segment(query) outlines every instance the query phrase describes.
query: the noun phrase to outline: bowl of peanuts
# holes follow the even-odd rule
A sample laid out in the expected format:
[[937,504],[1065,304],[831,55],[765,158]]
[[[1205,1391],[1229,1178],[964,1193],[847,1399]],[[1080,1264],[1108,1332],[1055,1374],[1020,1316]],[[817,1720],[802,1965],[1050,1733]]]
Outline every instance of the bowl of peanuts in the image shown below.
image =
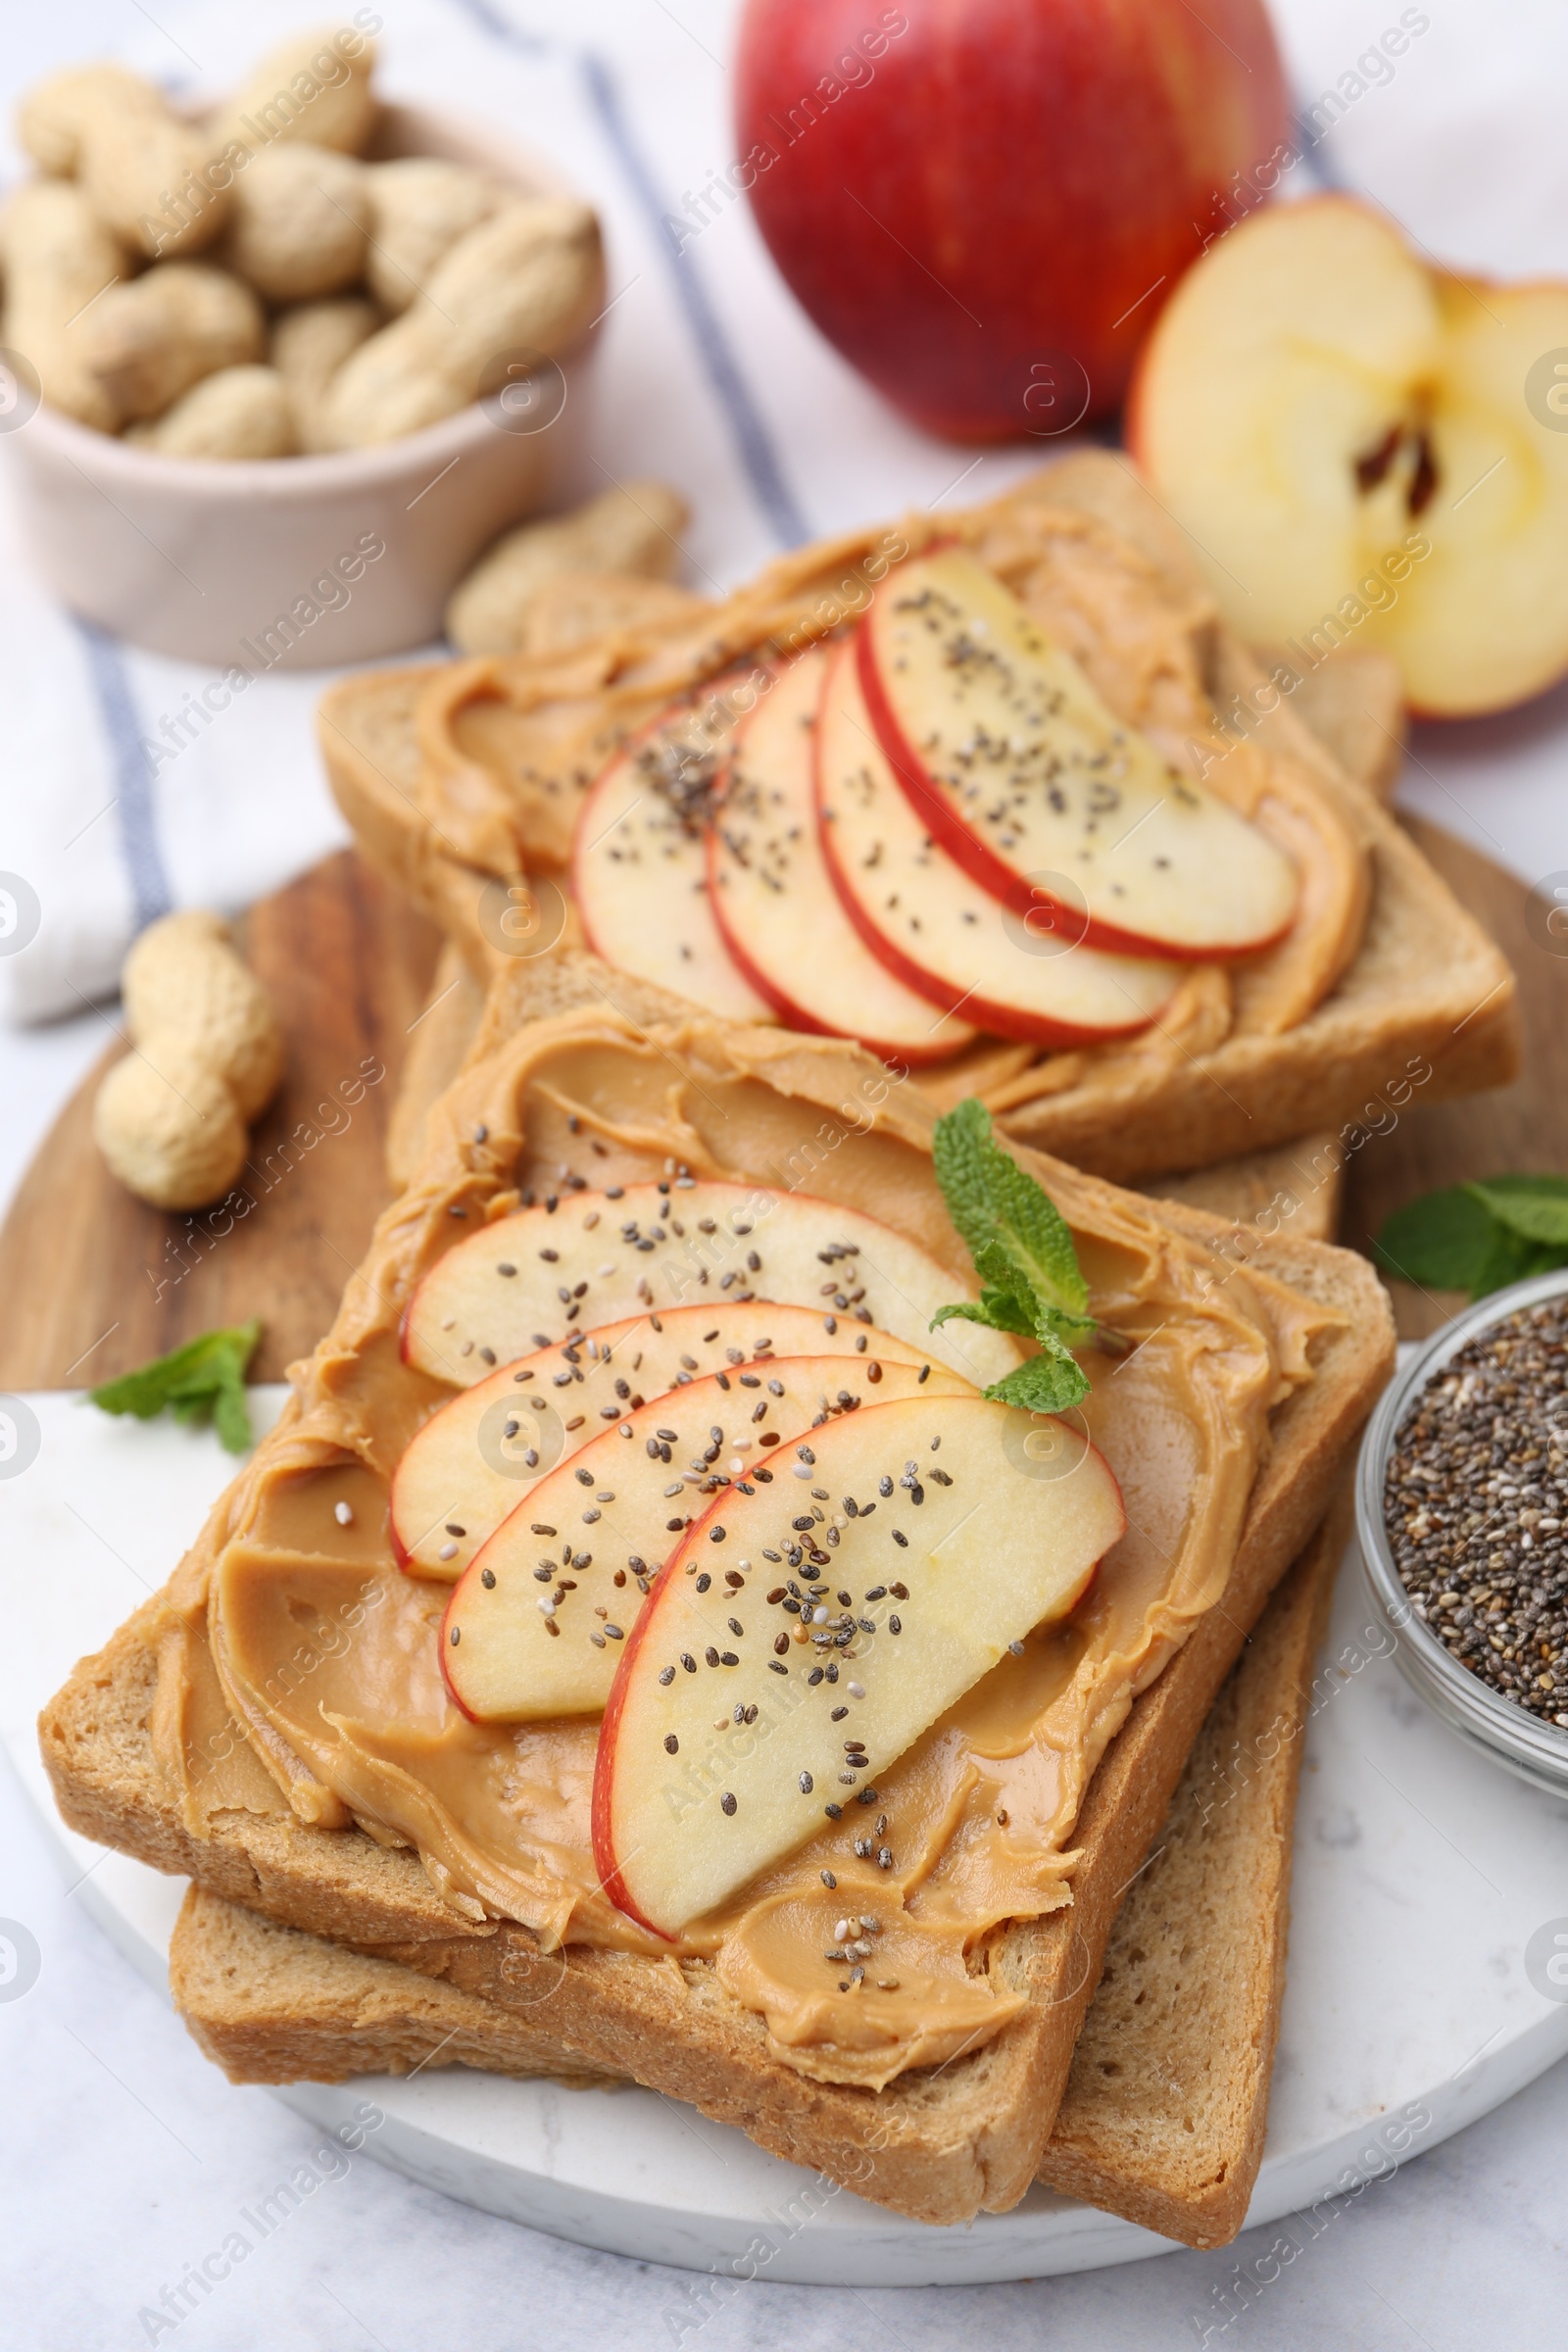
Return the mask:
[[245,672],[356,662],[430,642],[451,588],[503,528],[554,503],[571,472],[605,278],[598,220],[549,167],[483,126],[375,97],[370,37],[348,24],[275,50],[235,96],[200,113],[175,111],[154,86],[113,64],[58,74],[22,101],[17,135],[38,169],[0,213],[6,301],[0,328],[0,445],[32,559],[50,591],[84,618],[148,649]]

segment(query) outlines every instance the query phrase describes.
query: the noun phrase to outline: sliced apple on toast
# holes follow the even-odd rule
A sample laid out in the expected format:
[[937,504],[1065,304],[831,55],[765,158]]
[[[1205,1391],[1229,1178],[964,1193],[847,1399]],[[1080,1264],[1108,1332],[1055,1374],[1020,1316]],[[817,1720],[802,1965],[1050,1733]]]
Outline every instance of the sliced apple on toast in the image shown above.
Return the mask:
[[1025,914],[1057,878],[1067,913],[1080,919],[1085,944],[1127,954],[1198,959],[1251,955],[1284,934],[1296,912],[1297,881],[1291,861],[1262,832],[1176,767],[1107,709],[1071,654],[1046,636],[996,575],[960,548],[949,546],[910,560],[889,574],[857,637],[858,670],[872,726],[896,776],[936,841],[984,890]]
[[1006,908],[947,855],[899,784],[870,724],[853,639],[833,651],[815,733],[815,788],[824,859],[850,919],[876,956],[934,1005],[956,1009],[997,1034],[1062,1049],[1100,1042],[1146,1028],[1180,981],[1180,967],[1169,961],[1108,954],[1082,944],[1083,917],[1048,895],[1035,898],[1026,913]]
[[915,1063],[940,1059],[971,1042],[976,1032],[968,1020],[935,1008],[927,997],[906,986],[866,944],[846,911],[822,856],[813,789],[814,741],[822,688],[832,655],[814,647],[783,670],[766,696],[738,731],[725,784],[709,836],[710,900],[730,954],[747,977],[789,1026],[811,1033],[854,1037],[881,1054]]
[[389,1493],[393,1548],[406,1572],[455,1583],[489,1537],[550,1471],[646,1403],[700,1377],[791,1355],[838,1355],[915,1365],[930,1360],[929,1350],[831,1315],[832,1333],[820,1313],[802,1307],[753,1301],[641,1313],[586,1332],[497,1370],[442,1406],[408,1445],[395,1469]]
[[729,1021],[771,1022],[774,1008],[748,981],[725,948],[709,897],[705,837],[715,785],[722,771],[736,720],[736,680],[721,682],[694,701],[675,703],[616,753],[587,791],[573,834],[571,885],[589,946],[616,969],[672,991]]
[[1568,283],[1471,283],[1432,267],[1384,214],[1344,194],[1267,208],[1215,242],[1181,279],[1146,342],[1128,408],[1128,442],[1160,500],[1185,529],[1226,619],[1252,640],[1277,643],[1299,671],[1314,669],[1341,644],[1378,647],[1397,660],[1414,710],[1452,717],[1497,710],[1538,693],[1568,671]]
[[955,1294],[955,1276],[916,1243],[865,1213],[801,1192],[677,1177],[600,1193],[584,1190],[497,1219],[447,1250],[420,1280],[404,1314],[403,1359],[433,1377],[463,1388],[562,1340],[572,1330],[690,1303],[743,1304],[757,1298],[816,1309],[830,1331],[840,1319],[894,1334],[984,1386],[1005,1375],[1020,1358],[1011,1341],[999,1332],[953,1323],[928,1336],[930,1320]]
[[[797,1550],[842,1515],[810,1494],[817,1475],[787,1442],[808,1436],[808,1456],[826,1426],[883,1398],[975,1395],[969,1384],[937,1363],[912,1365],[829,1355],[782,1358],[738,1374],[716,1373],[650,1402],[553,1471],[484,1544],[453,1592],[444,1622],[441,1656],[449,1688],[458,1705],[475,1721],[521,1721],[603,1709],[620,1650],[661,1564],[720,1490],[738,1496],[773,1492],[773,1519],[789,1524]],[[754,1562],[743,1547],[710,1542],[693,1572],[693,1592],[720,1594],[723,1651],[732,1650]]]
[[[811,1477],[720,1495],[669,1561],[631,1634],[610,1693],[598,1748],[593,1806],[594,1856],[607,1891],[623,1912],[666,1936],[712,1910],[864,1791],[952,1704],[1032,1630],[1070,1611],[1126,1523],[1119,1487],[1102,1454],[1063,1422],[1051,1477],[1038,1476],[1024,1443],[1040,1425],[1035,1415],[976,1396],[919,1396],[863,1408],[814,1432],[799,1452]],[[738,1590],[713,1572],[729,1560],[752,1562]]]

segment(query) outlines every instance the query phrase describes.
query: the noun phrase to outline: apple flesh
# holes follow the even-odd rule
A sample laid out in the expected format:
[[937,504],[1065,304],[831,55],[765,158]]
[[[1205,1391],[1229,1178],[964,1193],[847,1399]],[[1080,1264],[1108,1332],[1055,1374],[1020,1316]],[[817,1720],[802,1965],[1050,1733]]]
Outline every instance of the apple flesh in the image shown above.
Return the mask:
[[1499,710],[1544,690],[1568,667],[1568,417],[1551,408],[1553,351],[1568,348],[1568,284],[1472,287],[1432,270],[1381,213],[1332,194],[1265,213],[1214,245],[1178,290],[1148,346],[1129,408],[1128,440],[1155,491],[1186,530],[1225,616],[1251,639],[1278,644],[1304,672],[1345,642],[1385,651],[1399,662],[1410,704],[1427,714],[1460,716]]
[[1110,713],[1072,656],[1045,636],[994,573],[961,549],[948,546],[891,571],[858,636],[858,669],[871,722],[884,755],[932,836],[980,886],[1017,911],[1028,911],[1042,891],[1081,923],[1084,943],[1112,952],[1188,958],[1232,957],[1259,951],[1284,933],[1297,909],[1298,882],[1292,862],[1259,829],[1158,754],[1145,738]]
[[[1054,1477],[1032,1477],[1023,1445],[1038,1417],[980,1398],[955,1396],[872,1405],[815,1431],[802,1452],[812,1479],[720,1495],[666,1564],[614,1675],[599,1743],[593,1800],[594,1854],[606,1890],[621,1910],[660,1934],[674,1935],[821,1829],[825,1806],[847,1806],[1015,1643],[1070,1611],[1126,1524],[1120,1490],[1102,1454],[1063,1422]],[[739,1589],[697,1591],[699,1573],[728,1559],[753,1561]],[[829,1497],[799,1507],[815,1486]]]
[[447,1401],[418,1432],[397,1462],[390,1488],[390,1526],[394,1551],[406,1573],[455,1583],[483,1544],[552,1469],[646,1402],[705,1375],[781,1356],[833,1354],[918,1366],[929,1352],[854,1322],[837,1320],[830,1335],[820,1313],[797,1306],[753,1302],[674,1308],[654,1318],[647,1312],[575,1335],[568,1343],[502,1367]]
[[[716,1491],[742,1496],[773,1490],[773,1513],[821,1514],[808,1493],[813,1474],[788,1445],[861,1407],[903,1397],[975,1395],[971,1386],[942,1366],[832,1356],[784,1357],[747,1373],[709,1375],[647,1404],[552,1472],[483,1545],[452,1592],[443,1627],[440,1659],[453,1699],[473,1720],[515,1722],[604,1709],[624,1639],[634,1625],[664,1554],[674,1549]],[[722,1648],[731,1649],[752,1559],[711,1544],[693,1570],[693,1591],[719,1595]]]
[[812,1308],[831,1334],[844,1324],[892,1333],[984,1386],[1004,1377],[1021,1358],[1011,1339],[990,1329],[955,1320],[931,1334],[930,1321],[944,1302],[977,1297],[973,1282],[955,1275],[906,1235],[855,1209],[804,1193],[716,1181],[679,1179],[626,1186],[614,1198],[589,1191],[566,1195],[553,1213],[542,1204],[496,1220],[447,1250],[418,1283],[404,1314],[403,1360],[455,1387],[470,1387],[502,1365],[522,1363],[528,1350],[559,1345],[572,1330],[689,1304],[746,1304],[757,1298]]
[[1117,408],[1140,339],[1203,242],[1278,177],[1291,121],[1286,79],[1262,0],[903,0],[898,11],[867,8],[862,0],[749,0],[740,23],[734,73],[737,172],[777,268],[823,335],[894,405],[931,432],[978,441],[1052,432]]
[[818,708],[832,655],[817,647],[791,663],[738,732],[727,780],[709,839],[710,902],[734,961],[789,1027],[812,1033],[855,1037],[880,1054],[911,1062],[936,1061],[972,1041],[976,1031],[966,1020],[935,1010],[928,998],[904,984],[866,945],[846,912],[825,863],[818,833],[812,779]]
[[705,840],[707,821],[737,716],[735,681],[711,688],[695,702],[675,704],[612,757],[584,798],[573,836],[570,881],[588,945],[616,969],[674,992],[728,1021],[771,1022],[774,1008],[748,981],[725,948],[709,896]]
[[1146,1028],[1180,982],[1180,969],[1173,962],[1109,955],[1081,944],[1082,915],[1067,916],[1057,901],[1041,896],[1024,914],[1006,909],[938,847],[897,780],[872,730],[859,681],[853,639],[836,650],[816,731],[816,792],[825,860],[852,923],[879,957],[933,1004],[960,1008],[990,1032],[1059,1049],[1100,1043]]

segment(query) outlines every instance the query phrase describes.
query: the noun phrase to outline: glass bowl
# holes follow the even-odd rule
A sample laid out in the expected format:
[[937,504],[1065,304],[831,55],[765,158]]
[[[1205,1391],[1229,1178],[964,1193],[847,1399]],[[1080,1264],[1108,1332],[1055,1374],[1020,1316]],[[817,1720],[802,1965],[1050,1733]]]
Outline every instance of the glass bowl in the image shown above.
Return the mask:
[[1395,1657],[1408,1683],[1453,1732],[1475,1749],[1535,1788],[1568,1803],[1568,1730],[1553,1726],[1491,1688],[1459,1662],[1416,1612],[1398,1574],[1385,1525],[1383,1498],[1387,1469],[1401,1424],[1428,1381],[1471,1340],[1517,1312],[1568,1295],[1568,1267],[1490,1294],[1418,1348],[1397,1373],[1376,1407],[1362,1441],[1356,1476],[1356,1514],[1361,1552],[1374,1606],[1395,1636]]

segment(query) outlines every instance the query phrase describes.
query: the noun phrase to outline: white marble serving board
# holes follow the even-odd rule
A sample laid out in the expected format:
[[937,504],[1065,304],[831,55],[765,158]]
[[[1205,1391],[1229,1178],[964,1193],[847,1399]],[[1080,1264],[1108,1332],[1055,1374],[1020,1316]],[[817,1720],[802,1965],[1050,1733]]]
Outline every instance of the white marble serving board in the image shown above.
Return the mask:
[[[1470,1752],[1426,1712],[1376,1642],[1353,1549],[1342,1574],[1315,1712],[1308,1734],[1298,1832],[1288,1981],[1266,2152],[1249,2221],[1273,2220],[1446,2136],[1505,2099],[1568,2051],[1568,2005],[1533,1988],[1523,1957],[1533,1932],[1568,1914],[1568,1814]],[[276,2094],[311,2119],[333,2126],[371,2098],[385,2120],[364,2143],[379,2160],[459,2199],[585,2244],[716,2275],[856,2285],[985,2282],[1088,2269],[1165,2251],[1167,2241],[1079,2203],[1036,2189],[1015,2211],[948,2230],[906,2222],[760,2151],[739,2132],[644,2089],[574,2090],[452,2069],[335,2087],[302,2084]],[[38,1761],[32,1720],[74,1664],[162,1582],[233,1467],[211,1437],[170,1425],[111,1421],[73,1396],[24,1399],[37,1420],[37,1458],[14,1476],[0,1442],[0,1740],[56,1837],[80,1897],[134,1966],[159,1986],[183,1885],[81,1840],[58,1824]],[[270,1421],[285,1392],[253,1391],[259,1422]],[[1407,2108],[1431,2121],[1401,2127]]]

